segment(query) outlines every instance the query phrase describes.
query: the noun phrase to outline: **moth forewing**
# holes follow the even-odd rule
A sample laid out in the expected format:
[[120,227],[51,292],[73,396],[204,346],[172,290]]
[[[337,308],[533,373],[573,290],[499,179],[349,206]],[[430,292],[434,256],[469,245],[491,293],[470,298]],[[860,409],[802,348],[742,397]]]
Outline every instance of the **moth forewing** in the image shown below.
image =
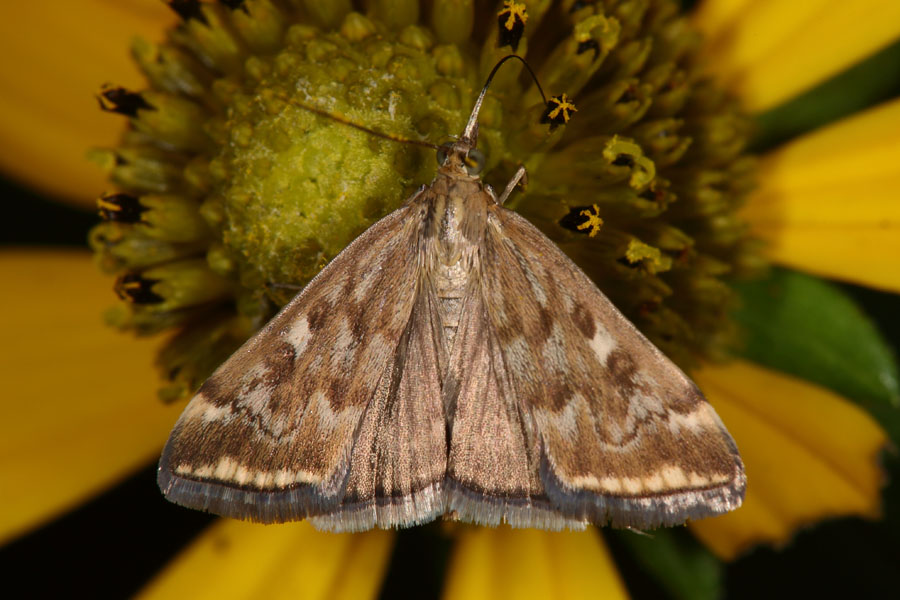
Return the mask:
[[[407,402],[410,384],[403,379],[405,364],[425,371],[428,357],[418,353],[408,361],[409,324],[417,302],[419,267],[409,251],[416,246],[424,219],[414,198],[405,206],[375,224],[332,261],[299,295],[216,371],[199,390],[177,422],[161,457],[158,480],[163,493],[175,503],[228,516],[264,522],[278,522],[340,512],[344,504],[376,506],[375,486],[352,486],[351,465],[368,465],[372,452],[394,456],[401,465],[403,452],[432,457],[434,440],[429,429],[418,438],[426,447],[422,452],[414,443],[396,449],[381,437],[379,448],[363,447],[372,441],[370,428],[386,433],[387,410],[398,407],[392,395],[403,391]],[[375,524],[360,517],[347,523],[348,528],[368,528]],[[415,397],[421,422],[428,408],[422,395]],[[404,474],[404,484],[415,473],[421,480],[421,467]],[[408,405],[402,418],[399,422],[409,426]],[[363,453],[362,460],[354,460],[353,452]],[[421,382],[426,375],[412,373]],[[422,517],[413,513],[410,523]]]
[[433,290],[420,288],[407,326],[398,342],[394,360],[386,369],[365,413],[352,448],[349,469],[340,505],[328,514],[315,517],[311,521],[317,528],[338,531],[360,531],[377,526],[382,528],[411,526],[433,520],[443,513],[443,481],[446,468],[446,431],[441,396],[439,361],[441,331],[434,304]]
[[[496,206],[490,215],[482,255],[481,291],[488,321],[486,325],[503,372],[497,374],[523,414],[523,436],[535,436],[543,495],[540,500],[566,518],[638,528],[671,525],[732,510],[741,504],[745,486],[743,465],[732,438],[694,384],[654,346],[609,302],[588,277],[539,230],[515,213]],[[451,460],[449,470],[452,477],[458,466]]]

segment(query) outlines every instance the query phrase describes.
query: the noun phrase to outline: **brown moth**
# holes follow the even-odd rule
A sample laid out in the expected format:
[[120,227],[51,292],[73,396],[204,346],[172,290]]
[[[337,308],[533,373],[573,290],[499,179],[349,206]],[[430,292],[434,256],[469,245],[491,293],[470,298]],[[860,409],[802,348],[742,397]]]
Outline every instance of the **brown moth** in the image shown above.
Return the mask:
[[329,263],[284,309],[233,355],[201,387],[175,425],[160,461],[157,481],[172,502],[226,516],[267,523],[309,519],[317,528],[335,531],[414,526],[441,517],[480,524],[549,529],[581,529],[590,523],[639,528],[674,525],[736,509],[742,503],[746,476],[734,442],[697,387],[612,305],[593,283],[544,233],[502,205],[524,174],[522,168],[500,197],[478,177],[483,158],[476,149],[478,113],[488,85],[484,86],[460,139],[439,151],[440,165],[433,181],[413,194],[402,207],[376,223]]

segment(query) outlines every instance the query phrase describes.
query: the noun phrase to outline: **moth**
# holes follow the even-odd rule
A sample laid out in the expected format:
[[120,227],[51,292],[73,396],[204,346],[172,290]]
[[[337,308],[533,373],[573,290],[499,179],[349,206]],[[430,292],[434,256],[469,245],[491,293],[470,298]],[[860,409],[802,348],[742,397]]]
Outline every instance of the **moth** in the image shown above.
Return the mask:
[[480,106],[488,88],[485,84],[461,136],[441,149],[435,180],[417,190],[402,207],[374,224],[338,255],[306,287],[202,385],[174,426],[159,463],[158,485],[169,500],[188,507],[264,523],[309,519],[315,527],[336,532],[411,526],[443,518],[494,526],[501,524],[556,530],[598,524],[645,529],[720,514],[739,507],[745,492],[745,472],[734,441],[697,387],[620,313],[586,275],[546,235],[503,204],[524,175],[522,167],[500,196],[479,179],[483,159],[476,147]]

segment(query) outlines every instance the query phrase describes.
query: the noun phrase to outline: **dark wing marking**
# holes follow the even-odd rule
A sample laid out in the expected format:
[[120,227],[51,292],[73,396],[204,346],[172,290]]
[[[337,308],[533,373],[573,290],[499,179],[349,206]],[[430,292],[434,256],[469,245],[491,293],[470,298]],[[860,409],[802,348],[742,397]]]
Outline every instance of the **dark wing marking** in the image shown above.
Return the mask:
[[[163,492],[173,502],[227,516],[265,522],[280,522],[336,512],[346,496],[351,463],[364,464],[372,456],[372,447],[356,441],[372,421],[378,423],[378,435],[394,435],[403,427],[410,427],[410,391],[417,383],[402,367],[414,344],[422,343],[419,323],[410,319],[417,297],[419,275],[416,257],[423,219],[421,203],[412,202],[376,223],[336,257],[296,298],[230,358],[201,387],[176,424],[160,460],[158,479]],[[433,474],[400,455],[379,458],[378,476],[384,481],[390,465],[410,472],[390,475],[387,494],[400,494],[421,488]],[[425,519],[430,512],[426,506],[381,521],[388,524]],[[415,423],[413,430],[434,427],[432,412]],[[340,518],[329,524],[333,529],[355,528],[353,518],[342,524]],[[401,453],[418,453],[415,444],[399,445]],[[410,363],[416,369],[428,369],[428,365]],[[427,357],[416,356],[421,364]]]
[[[489,354],[491,371],[464,370],[465,376],[492,379],[468,384],[487,391],[488,402],[462,395],[454,414],[448,475],[476,501],[501,498],[494,505],[510,506],[514,497],[538,508],[546,507],[573,521],[641,528],[675,524],[732,510],[741,504],[745,485],[743,466],[731,436],[692,382],[625,319],[580,269],[535,227],[513,212],[499,207],[491,208],[480,263],[480,291],[483,296],[482,352]],[[520,431],[500,429],[489,441],[467,432],[479,430],[478,419],[497,422],[516,416]],[[489,448],[490,443],[510,446],[505,460],[516,460],[533,470],[529,477],[510,475]],[[543,510],[514,517],[521,526],[548,527]],[[493,521],[505,509],[497,509],[489,520],[474,514],[475,521]],[[528,452],[511,449],[513,436]],[[463,501],[449,498],[450,507]]]

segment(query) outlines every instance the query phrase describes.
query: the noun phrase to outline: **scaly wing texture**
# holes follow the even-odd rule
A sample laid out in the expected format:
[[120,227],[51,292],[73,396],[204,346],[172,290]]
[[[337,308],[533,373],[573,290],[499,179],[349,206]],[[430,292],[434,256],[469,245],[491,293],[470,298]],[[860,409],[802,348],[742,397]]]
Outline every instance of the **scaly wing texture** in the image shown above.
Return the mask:
[[447,509],[452,519],[493,526],[505,522],[515,526],[548,529],[583,528],[585,523],[567,518],[554,510],[545,493],[540,477],[540,445],[527,402],[520,402],[513,375],[509,371],[484,300],[481,281],[475,277],[466,293],[455,344],[451,355],[447,377],[448,389],[459,390],[453,402],[448,402],[448,419],[451,423],[450,450],[445,488]]
[[592,523],[641,528],[675,524],[732,510],[741,504],[745,483],[743,467],[734,442],[715,413],[691,381],[625,319],[587,277],[553,243],[521,216],[500,207],[491,208],[480,263],[481,279],[466,302],[483,315],[456,343],[480,354],[473,367],[461,368],[451,360],[450,371],[464,373],[451,425],[448,506],[467,520],[490,524],[504,520],[519,526],[557,528]]
[[404,527],[431,521],[444,512],[443,486],[447,457],[445,417],[441,403],[441,381],[438,367],[442,333],[433,291],[422,281],[425,288],[420,292],[408,326],[398,344],[398,351],[386,367],[385,374],[363,416],[352,452],[349,474],[340,505],[326,515],[313,517],[311,521],[317,528],[335,531],[359,531],[374,527]]
[[[429,355],[416,346],[428,342],[428,318],[410,319],[419,297],[419,272],[416,254],[423,220],[421,203],[413,203],[380,220],[337,256],[296,298],[230,358],[205,382],[175,425],[160,462],[158,479],[161,489],[173,502],[227,516],[265,522],[278,522],[328,514],[319,525],[336,530],[410,524],[432,518],[445,465],[427,463],[439,450],[446,457],[439,387]],[[422,413],[414,414],[412,400],[422,401]],[[434,408],[428,405],[428,394],[433,394]]]

